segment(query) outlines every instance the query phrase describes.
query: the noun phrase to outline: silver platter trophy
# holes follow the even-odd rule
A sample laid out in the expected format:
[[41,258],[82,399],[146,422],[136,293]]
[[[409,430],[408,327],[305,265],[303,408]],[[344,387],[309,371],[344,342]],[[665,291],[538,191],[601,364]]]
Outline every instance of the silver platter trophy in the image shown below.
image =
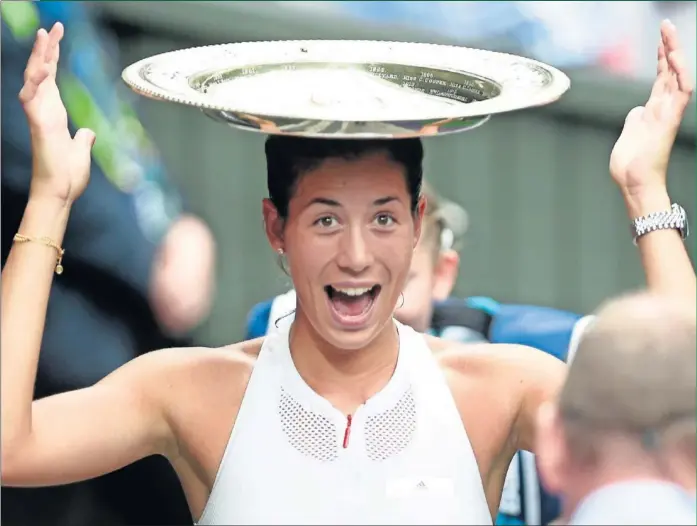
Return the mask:
[[469,130],[487,121],[491,115],[547,104],[556,100],[571,86],[568,77],[558,70],[536,61],[511,55],[467,48],[429,44],[374,41],[339,41],[312,40],[239,43],[183,49],[147,58],[127,67],[122,74],[124,80],[134,91],[151,98],[196,107],[211,117],[235,127],[272,134],[309,136],[323,138],[392,138],[439,135]]

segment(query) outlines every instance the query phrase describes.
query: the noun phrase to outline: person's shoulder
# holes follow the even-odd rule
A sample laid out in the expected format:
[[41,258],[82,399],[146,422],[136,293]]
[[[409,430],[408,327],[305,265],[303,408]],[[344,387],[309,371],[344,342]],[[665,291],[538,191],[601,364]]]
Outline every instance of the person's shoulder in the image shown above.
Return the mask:
[[509,343],[471,342],[461,342],[449,340],[430,335],[423,334],[428,346],[439,361],[444,364],[450,364],[487,361],[504,363],[512,360],[527,359],[531,355],[541,355],[538,349],[524,345]]
[[166,447],[176,448],[168,451],[172,458],[180,456],[183,451],[176,449],[179,444],[197,444],[209,439],[202,435],[203,429],[219,438],[229,434],[228,424],[235,420],[251,378],[256,360],[254,349],[258,346],[256,342],[243,342],[221,347],[192,347],[170,348],[153,351],[137,358],[126,364],[115,373],[114,381],[121,394],[126,393],[138,404],[147,407],[166,421],[175,440]]
[[[168,390],[173,386],[182,391],[186,391],[190,387],[197,390],[203,385],[215,385],[219,383],[230,385],[239,384],[246,385],[246,381],[251,373],[263,340],[263,338],[247,341],[220,347],[192,347],[170,348],[153,351],[139,357],[124,367],[135,369],[135,376],[141,378],[150,388],[163,387]],[[236,377],[240,382],[235,382]]]
[[462,343],[445,340],[430,336],[425,336],[428,345],[434,354],[441,367],[463,374],[505,376],[507,371],[518,377],[521,372],[528,370],[557,368],[564,367],[564,363],[554,356],[541,352],[537,349],[526,345],[503,343]]
[[245,357],[250,358],[257,358],[265,340],[265,336],[262,336],[234,344],[223,348],[232,352],[237,355],[240,354]]
[[161,349],[146,354],[137,359],[148,362],[148,366],[165,370],[175,370],[179,368],[185,368],[228,364],[233,366],[253,364],[254,360],[260,349],[263,338],[245,341],[218,347],[176,347]]
[[[171,348],[153,351],[137,358],[121,368],[121,386],[132,392],[137,392],[140,399],[151,401],[169,416],[173,422],[184,422],[193,418],[193,414],[201,411],[212,418],[219,413],[224,414],[226,407],[233,408],[239,407],[245,393],[252,374],[261,342],[250,341],[215,348],[209,347],[193,347]],[[221,400],[225,401],[224,407],[220,406]]]

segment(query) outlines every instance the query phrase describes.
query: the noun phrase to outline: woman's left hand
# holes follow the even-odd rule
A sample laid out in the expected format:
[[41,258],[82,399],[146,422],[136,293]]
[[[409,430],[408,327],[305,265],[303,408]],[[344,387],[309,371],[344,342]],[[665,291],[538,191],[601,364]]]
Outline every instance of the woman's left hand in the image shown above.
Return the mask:
[[630,209],[648,196],[662,194],[667,196],[666,177],[671,151],[685,111],[693,92],[694,82],[687,69],[685,56],[678,39],[676,27],[670,21],[664,21],[661,25],[661,40],[658,47],[658,57],[657,74],[650,96],[645,106],[635,108],[628,113],[621,135],[613,148],[610,160],[610,172],[613,179],[620,189]]

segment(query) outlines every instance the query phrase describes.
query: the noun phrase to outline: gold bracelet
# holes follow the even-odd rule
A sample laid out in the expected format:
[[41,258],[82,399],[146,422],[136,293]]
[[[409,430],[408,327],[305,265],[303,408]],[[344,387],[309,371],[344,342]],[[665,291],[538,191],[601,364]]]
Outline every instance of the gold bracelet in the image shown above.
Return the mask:
[[16,233],[13,239],[17,243],[32,242],[36,242],[47,246],[56,250],[57,254],[57,263],[55,269],[55,273],[59,275],[63,272],[62,260],[65,250],[56,243],[47,237],[34,238]]

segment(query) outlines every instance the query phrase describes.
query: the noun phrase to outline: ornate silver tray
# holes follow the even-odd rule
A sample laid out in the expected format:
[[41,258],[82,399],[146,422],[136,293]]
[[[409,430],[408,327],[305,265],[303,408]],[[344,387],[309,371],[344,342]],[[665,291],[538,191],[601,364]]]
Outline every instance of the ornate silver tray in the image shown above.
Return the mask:
[[557,69],[533,60],[511,55],[468,48],[430,44],[375,41],[342,41],[311,40],[238,43],[184,49],[157,55],[137,62],[123,70],[122,79],[135,91],[147,97],[197,107],[210,117],[235,127],[267,133],[331,138],[395,138],[447,134],[471,129],[487,121],[491,115],[547,104],[557,100],[570,86],[569,78]]

